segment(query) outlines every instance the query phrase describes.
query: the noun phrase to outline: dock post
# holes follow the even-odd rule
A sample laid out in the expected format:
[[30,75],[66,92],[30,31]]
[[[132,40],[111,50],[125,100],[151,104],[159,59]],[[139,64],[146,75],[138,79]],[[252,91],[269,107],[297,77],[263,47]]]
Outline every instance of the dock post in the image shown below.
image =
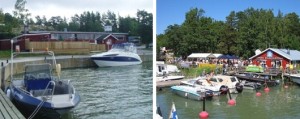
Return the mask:
[[143,56],[142,61],[145,61],[145,53],[143,53]]
[[271,77],[271,81],[273,78],[272,77],[274,76],[270,75]]
[[4,92],[5,86],[5,75],[4,77],[5,73],[5,67],[2,67],[1,70],[0,74],[1,72],[1,77],[0,78],[1,80],[0,85],[1,83],[0,87]]

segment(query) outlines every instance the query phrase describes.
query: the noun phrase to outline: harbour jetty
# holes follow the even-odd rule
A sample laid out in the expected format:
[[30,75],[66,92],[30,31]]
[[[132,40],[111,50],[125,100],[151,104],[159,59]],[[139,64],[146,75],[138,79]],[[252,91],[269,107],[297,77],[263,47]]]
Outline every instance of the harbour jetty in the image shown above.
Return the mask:
[[[2,90],[0,90],[0,109],[1,113],[0,114],[0,119],[25,119],[25,118],[20,112],[12,103],[5,94],[4,92],[6,87],[6,82],[8,81],[11,74],[11,67],[10,60],[0,60],[0,85]],[[91,60],[90,55],[65,55],[63,56],[56,56],[56,60],[57,64],[61,64],[61,68],[65,69],[68,68],[80,68],[97,67],[97,65]],[[19,74],[24,72],[24,65],[28,63],[32,63],[33,64],[41,62],[42,62],[49,59],[46,57],[39,57],[31,58],[33,57],[28,58],[24,57],[25,58],[18,59],[13,61],[15,62],[14,67],[13,74]],[[146,62],[152,61],[153,57],[152,53],[151,53],[144,52],[139,54],[143,61]]]
[[156,82],[156,86],[157,88],[161,88],[170,87],[176,85],[180,85],[181,81],[186,80],[188,79],[180,79],[178,80],[172,80],[166,81]]
[[12,103],[1,89],[0,92],[0,118],[3,119],[25,119],[25,118],[20,112]]
[[[57,64],[61,64],[61,68],[82,68],[93,67],[97,67],[97,65],[91,60],[90,55],[66,55],[62,56],[56,56],[56,58]],[[32,63],[36,63],[44,61],[42,60],[47,60],[47,57],[43,57],[29,58],[24,57],[24,58],[17,60],[15,66],[13,73],[16,74],[23,73],[24,71],[24,69],[23,68],[25,64],[29,62]],[[4,65],[0,67],[0,75],[1,83],[0,81],[1,89],[4,90],[5,86],[5,81],[9,78],[10,74],[10,61],[2,60],[0,60],[0,64],[2,61]],[[153,58],[151,53],[141,53],[140,56],[144,63],[145,62],[152,61]]]

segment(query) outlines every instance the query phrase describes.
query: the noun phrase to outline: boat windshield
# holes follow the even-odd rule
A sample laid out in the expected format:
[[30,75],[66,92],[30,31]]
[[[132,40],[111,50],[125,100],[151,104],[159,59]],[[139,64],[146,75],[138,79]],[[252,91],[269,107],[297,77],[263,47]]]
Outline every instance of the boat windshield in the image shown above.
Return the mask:
[[50,79],[51,77],[51,64],[47,63],[43,63],[45,64],[27,64],[25,67],[25,79]]
[[128,52],[137,53],[137,52],[136,48],[133,43],[123,43],[119,44],[114,44],[111,49],[110,51],[121,51]]
[[19,72],[21,73],[11,73],[11,75],[10,79],[14,80],[15,79],[24,79],[22,78],[29,79],[56,79],[56,74],[55,76],[53,70],[56,70],[56,60],[53,52],[51,51],[40,51],[38,52],[13,52],[11,59],[12,63],[11,68],[11,72],[13,72],[15,67],[16,67],[17,63],[14,62],[19,62],[24,60],[24,57],[28,58],[26,57],[33,56],[29,58],[31,59],[39,62],[33,63],[31,61],[29,62],[25,62],[24,65],[24,69]]

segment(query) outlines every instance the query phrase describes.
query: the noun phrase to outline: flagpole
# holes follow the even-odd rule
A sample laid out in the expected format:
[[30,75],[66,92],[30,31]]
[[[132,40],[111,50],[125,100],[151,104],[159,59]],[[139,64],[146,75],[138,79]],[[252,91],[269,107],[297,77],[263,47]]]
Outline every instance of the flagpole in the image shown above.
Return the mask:
[[172,102],[171,108],[169,114],[169,118],[167,119],[171,119],[172,115],[172,111],[174,104],[174,102]]

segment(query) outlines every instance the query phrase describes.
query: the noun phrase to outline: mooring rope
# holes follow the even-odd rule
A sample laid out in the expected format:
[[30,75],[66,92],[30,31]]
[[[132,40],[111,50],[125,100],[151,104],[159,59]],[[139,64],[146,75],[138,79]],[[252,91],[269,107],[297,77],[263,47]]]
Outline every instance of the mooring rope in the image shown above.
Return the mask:
[[29,117],[28,119],[32,119],[37,113],[39,111],[46,100],[46,98],[44,97],[42,97],[42,100],[33,112]]

